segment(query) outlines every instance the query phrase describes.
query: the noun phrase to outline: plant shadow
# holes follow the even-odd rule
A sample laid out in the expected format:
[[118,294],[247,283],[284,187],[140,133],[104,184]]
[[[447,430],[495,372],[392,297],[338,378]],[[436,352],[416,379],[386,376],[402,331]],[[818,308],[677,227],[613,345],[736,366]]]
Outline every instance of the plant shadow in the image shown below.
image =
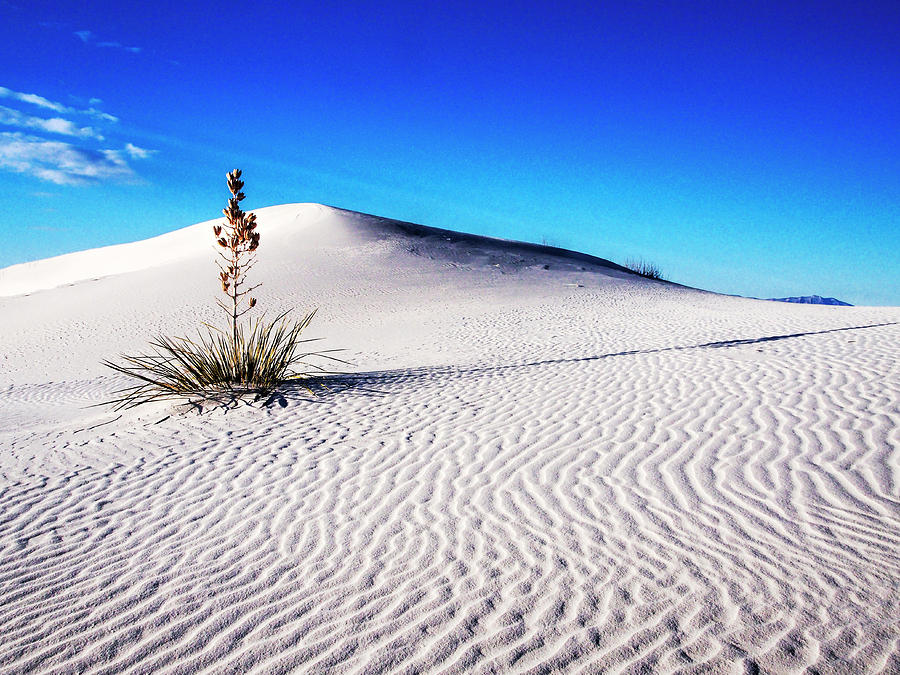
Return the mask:
[[900,322],[881,323],[784,334],[714,341],[696,344],[621,351],[589,356],[540,360],[528,362],[493,365],[477,365],[465,367],[445,365],[358,373],[336,373],[305,379],[301,382],[284,383],[264,398],[263,407],[287,407],[292,403],[324,404],[336,396],[351,393],[380,396],[389,395],[392,388],[401,383],[419,384],[422,380],[451,376],[475,376],[497,374],[505,372],[542,366],[584,363],[625,356],[706,349],[720,349],[773,342],[810,336],[866,329],[900,324]]

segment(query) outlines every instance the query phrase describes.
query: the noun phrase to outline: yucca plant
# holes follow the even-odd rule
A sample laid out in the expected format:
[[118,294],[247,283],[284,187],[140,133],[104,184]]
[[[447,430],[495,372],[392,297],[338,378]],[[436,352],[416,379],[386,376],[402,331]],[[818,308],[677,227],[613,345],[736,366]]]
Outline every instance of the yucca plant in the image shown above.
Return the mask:
[[122,363],[103,361],[105,366],[137,380],[137,384],[118,390],[116,399],[106,402],[118,408],[126,408],[161,399],[212,399],[235,398],[249,393],[266,394],[283,382],[303,380],[326,373],[325,369],[307,360],[312,357],[345,363],[329,353],[337,350],[305,351],[304,345],[315,340],[299,339],[317,312],[312,311],[299,320],[291,320],[287,311],[271,322],[252,318],[246,328],[240,322],[241,317],[257,305],[257,301],[249,294],[261,284],[249,285],[246,274],[255,264],[255,253],[260,241],[255,214],[247,214],[240,209],[239,202],[245,198],[240,170],[234,170],[225,177],[231,195],[223,212],[226,218],[225,225],[215,225],[213,231],[220,249],[218,262],[221,286],[230,303],[217,300],[217,304],[228,313],[230,324],[228,332],[206,325],[206,332],[198,332],[197,339],[161,337],[151,340],[152,353],[135,356],[121,355]]
[[107,367],[138,380],[138,384],[118,390],[118,398],[107,402],[117,408],[128,408],[155,400],[172,399],[200,399],[221,400],[255,393],[263,396],[284,382],[307,380],[329,372],[307,359],[314,357],[340,361],[325,351],[305,351],[302,345],[316,340],[299,338],[315,314],[314,310],[298,321],[290,321],[285,313],[273,321],[251,320],[247,328],[239,324],[236,333],[226,332],[209,327],[206,334],[199,332],[197,339],[158,337],[150,342],[154,353],[121,357],[124,363],[103,362]]

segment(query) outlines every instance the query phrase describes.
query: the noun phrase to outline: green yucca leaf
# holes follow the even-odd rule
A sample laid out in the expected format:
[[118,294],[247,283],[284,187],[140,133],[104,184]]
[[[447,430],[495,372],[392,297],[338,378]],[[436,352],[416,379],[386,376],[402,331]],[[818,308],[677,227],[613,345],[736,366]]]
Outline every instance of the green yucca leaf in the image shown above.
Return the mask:
[[259,319],[251,321],[248,328],[240,326],[232,336],[210,326],[194,340],[186,338],[160,336],[150,342],[154,353],[134,356],[122,355],[122,363],[103,361],[104,365],[119,373],[135,379],[140,383],[117,391],[117,398],[108,402],[117,409],[128,408],[155,400],[213,398],[251,393],[266,394],[283,382],[303,380],[328,373],[327,369],[306,360],[310,358],[346,363],[330,354],[340,350],[301,351],[301,345],[315,340],[300,339],[302,331],[308,326],[315,314],[315,310],[297,321],[291,321],[286,311],[270,323]]

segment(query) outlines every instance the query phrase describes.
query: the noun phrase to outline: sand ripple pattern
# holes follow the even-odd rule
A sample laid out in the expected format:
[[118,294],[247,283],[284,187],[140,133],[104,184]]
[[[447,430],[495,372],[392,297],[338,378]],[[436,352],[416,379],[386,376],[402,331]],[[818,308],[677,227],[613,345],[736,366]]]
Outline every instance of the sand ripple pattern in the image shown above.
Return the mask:
[[[0,664],[2,672],[511,672],[900,672],[900,326],[894,324],[759,342],[694,343],[529,361],[529,349],[478,364],[400,370],[339,378],[318,400],[290,391],[262,409],[169,416],[166,410],[102,416],[94,427],[63,433],[55,427],[0,430],[8,453],[0,497]],[[40,445],[101,460],[29,466],[27,449]],[[96,399],[111,383],[102,378],[57,389],[57,395]],[[7,409],[52,395],[45,386],[4,390]]]

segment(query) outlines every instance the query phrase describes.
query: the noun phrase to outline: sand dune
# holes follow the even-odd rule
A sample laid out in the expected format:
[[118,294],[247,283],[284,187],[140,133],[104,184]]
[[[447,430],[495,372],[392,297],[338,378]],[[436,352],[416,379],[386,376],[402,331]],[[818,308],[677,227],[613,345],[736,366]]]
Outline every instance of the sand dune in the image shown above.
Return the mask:
[[636,277],[607,261],[550,248],[451,233],[305,203],[260,209],[260,306],[270,311],[320,309],[312,331],[355,363],[315,398],[288,388],[264,402],[186,412],[166,403],[119,412],[93,407],[124,382],[100,366],[100,359],[141,350],[154,333],[187,334],[201,321],[217,321],[210,222],[149,240],[0,269],[0,671],[151,672],[900,672],[900,309],[794,305],[722,296]]

